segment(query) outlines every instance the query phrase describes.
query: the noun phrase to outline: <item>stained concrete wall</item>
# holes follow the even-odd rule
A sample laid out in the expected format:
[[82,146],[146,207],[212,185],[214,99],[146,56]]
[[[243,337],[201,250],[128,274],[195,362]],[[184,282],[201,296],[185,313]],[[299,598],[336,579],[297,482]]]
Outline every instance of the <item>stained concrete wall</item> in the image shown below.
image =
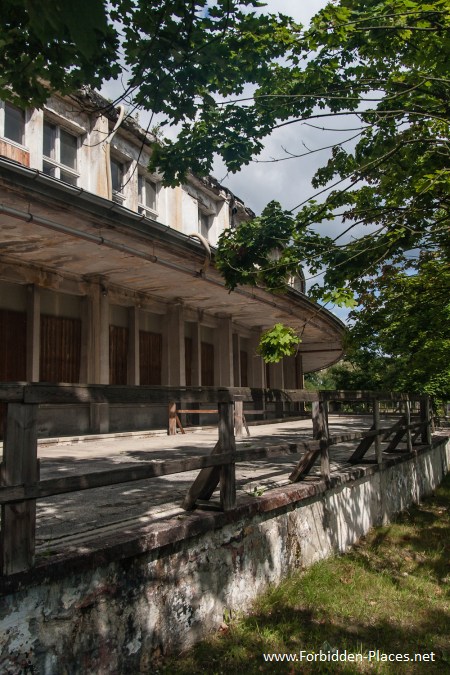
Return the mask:
[[225,611],[246,610],[251,601],[270,584],[278,582],[293,569],[305,567],[336,552],[343,552],[372,527],[385,522],[435,488],[450,467],[450,442],[442,440],[430,450],[421,451],[417,457],[410,456],[385,462],[382,472],[375,466],[354,469],[333,478],[331,490],[322,483],[299,484],[275,490],[257,499],[250,498],[231,513],[195,513],[182,519],[156,526],[138,539],[114,535],[102,550],[90,555],[88,549],[50,563],[41,563],[32,573],[1,581],[1,672],[19,672],[20,664],[29,662],[41,675],[131,673],[148,672],[153,658],[162,653],[184,649],[218,627]]

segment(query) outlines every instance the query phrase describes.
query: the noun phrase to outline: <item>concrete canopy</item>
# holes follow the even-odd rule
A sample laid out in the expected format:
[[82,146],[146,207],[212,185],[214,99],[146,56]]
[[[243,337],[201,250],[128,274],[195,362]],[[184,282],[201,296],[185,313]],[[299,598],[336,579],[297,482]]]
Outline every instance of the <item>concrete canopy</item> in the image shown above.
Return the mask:
[[1,218],[0,239],[0,279],[9,279],[16,274],[18,283],[38,283],[77,295],[84,295],[91,279],[100,280],[108,296],[120,298],[120,303],[138,304],[143,307],[150,303],[153,311],[166,312],[167,304],[181,303],[187,319],[198,320],[203,313],[217,317],[230,316],[234,324],[245,331],[254,329],[265,330],[279,322],[289,325],[302,335],[300,351],[303,355],[303,372],[311,372],[330,365],[342,358],[342,343],[345,327],[336,317],[295,290],[289,290],[283,295],[272,295],[259,288],[240,288],[231,293],[225,287],[223,279],[212,263],[204,272],[205,250],[201,243],[176,230],[144,217],[112,202],[80,188],[68,185],[6,159],[0,159]]

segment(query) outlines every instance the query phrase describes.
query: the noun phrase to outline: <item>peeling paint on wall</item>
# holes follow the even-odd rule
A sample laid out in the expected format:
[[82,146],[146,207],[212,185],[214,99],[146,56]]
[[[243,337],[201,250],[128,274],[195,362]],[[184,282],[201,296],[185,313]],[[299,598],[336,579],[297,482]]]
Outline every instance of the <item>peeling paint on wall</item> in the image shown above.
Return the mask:
[[438,485],[450,464],[450,442],[446,441],[420,456],[389,467],[382,472],[373,472],[314,497],[292,504],[280,494],[272,511],[255,515],[174,545],[77,574],[68,567],[64,578],[22,588],[1,599],[0,664],[4,672],[18,672],[28,664],[40,675],[133,673],[148,672],[152,659],[166,653],[185,649],[222,624],[224,615],[246,610],[253,599],[271,584],[277,583],[293,569],[306,567],[336,552],[343,552],[371,528],[384,522]]

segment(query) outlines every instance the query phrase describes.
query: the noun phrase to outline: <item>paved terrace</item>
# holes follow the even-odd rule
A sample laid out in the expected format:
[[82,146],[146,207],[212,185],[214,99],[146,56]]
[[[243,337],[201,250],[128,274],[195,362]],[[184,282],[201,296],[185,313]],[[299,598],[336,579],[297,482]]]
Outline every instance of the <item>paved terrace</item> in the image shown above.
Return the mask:
[[[187,517],[180,504],[199,470],[126,483],[37,500],[37,558],[78,550],[85,545],[89,548],[100,546],[103,538],[111,540],[118,533],[137,536],[153,523],[176,519],[181,521]],[[210,453],[218,438],[217,429],[187,431],[186,435],[168,436],[161,432],[116,435],[107,437],[41,440],[38,447],[40,461],[41,479],[53,478],[134,465],[141,461],[176,459]],[[255,499],[275,488],[290,484],[288,477],[301,455],[286,456],[236,463],[237,503],[250,499]],[[258,447],[312,439],[312,420],[304,419],[250,426],[251,437],[244,436],[237,444],[238,448]],[[370,428],[372,416],[342,417],[329,415],[330,434],[360,431]],[[348,460],[357,442],[330,447],[331,473],[350,467]],[[319,462],[305,480],[311,482],[320,480]],[[212,503],[200,508],[210,511],[219,500],[214,494]],[[391,426],[396,419],[390,416],[382,426]],[[366,454],[366,460],[375,458],[373,449]]]

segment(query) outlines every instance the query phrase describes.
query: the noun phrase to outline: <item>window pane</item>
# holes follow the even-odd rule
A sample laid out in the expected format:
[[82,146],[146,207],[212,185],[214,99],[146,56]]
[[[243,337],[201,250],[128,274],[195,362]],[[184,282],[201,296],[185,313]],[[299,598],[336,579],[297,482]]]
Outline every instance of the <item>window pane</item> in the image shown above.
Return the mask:
[[156,185],[153,181],[145,180],[145,205],[152,210],[156,210]]
[[49,176],[56,177],[56,168],[52,165],[44,161],[43,166],[43,173]]
[[5,103],[5,113],[4,136],[9,139],[18,143],[23,144],[25,117],[24,111],[9,104],[10,103]]
[[113,191],[118,192],[122,192],[123,176],[123,165],[115,160],[111,158],[111,171],[112,187]]
[[199,228],[200,234],[201,234],[206,238],[208,237],[209,231],[209,227],[210,219],[209,215],[199,212]]
[[56,159],[55,154],[56,126],[52,125],[47,122],[44,122],[44,129],[43,150],[43,155],[52,159]]
[[61,129],[60,132],[60,163],[73,169],[77,169],[77,138],[74,136]]
[[60,174],[61,180],[72,185],[77,185],[77,176],[74,175],[68,172],[61,170]]

